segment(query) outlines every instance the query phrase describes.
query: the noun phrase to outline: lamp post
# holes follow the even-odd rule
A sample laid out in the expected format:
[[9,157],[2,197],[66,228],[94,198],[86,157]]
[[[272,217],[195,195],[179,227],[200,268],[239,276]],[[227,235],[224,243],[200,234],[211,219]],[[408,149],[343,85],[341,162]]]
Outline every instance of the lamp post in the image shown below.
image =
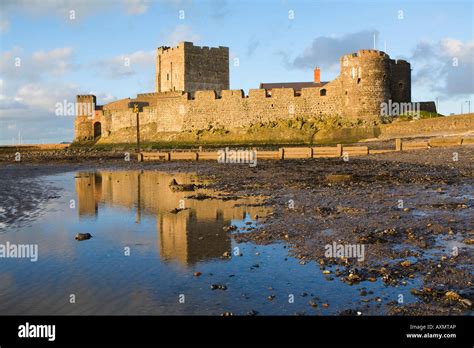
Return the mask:
[[139,126],[140,128],[139,119],[139,109],[138,104],[134,104],[133,109],[133,111],[136,115],[136,126],[137,124],[136,131],[136,144],[137,142],[136,151],[138,153],[140,153],[140,131]]
[[132,115],[135,114],[136,116],[136,152],[139,153],[141,152],[140,130],[140,126],[139,113],[142,112],[144,107],[149,106],[149,103],[145,102],[136,101],[134,102],[129,102],[128,107],[132,109]]

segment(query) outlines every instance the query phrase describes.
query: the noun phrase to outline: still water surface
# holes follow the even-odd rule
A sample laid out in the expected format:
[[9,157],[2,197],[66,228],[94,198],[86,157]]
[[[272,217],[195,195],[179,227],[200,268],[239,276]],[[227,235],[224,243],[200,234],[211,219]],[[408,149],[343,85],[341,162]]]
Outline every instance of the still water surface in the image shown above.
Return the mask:
[[[237,315],[252,313],[271,315],[314,314],[318,315],[335,314],[345,309],[361,307],[360,286],[349,286],[336,279],[329,282],[314,262],[302,266],[298,260],[289,256],[289,248],[283,243],[261,246],[250,243],[236,243],[224,227],[232,224],[238,226],[240,231],[251,229],[259,223],[255,216],[264,216],[270,212],[262,197],[236,199],[205,188],[195,175],[165,173],[154,171],[101,171],[95,172],[66,173],[37,178],[42,184],[54,187],[58,194],[37,207],[38,213],[25,221],[8,224],[0,235],[0,243],[38,244],[39,258],[36,263],[26,259],[0,259],[0,314],[102,314],[219,315],[227,311]],[[385,287],[379,282],[362,285],[367,290],[373,290],[385,303],[396,298],[397,292]],[[194,191],[175,191],[169,185],[174,178],[180,184],[197,184]],[[383,304],[374,302],[364,306],[368,314],[383,314]],[[329,308],[312,308],[308,303],[316,295],[320,304],[328,302]],[[94,235],[92,239],[80,242],[75,240],[76,233],[87,233]],[[211,290],[212,284],[225,285],[226,290]],[[223,257],[223,253],[231,253],[231,258]],[[71,303],[72,294],[76,303]]]

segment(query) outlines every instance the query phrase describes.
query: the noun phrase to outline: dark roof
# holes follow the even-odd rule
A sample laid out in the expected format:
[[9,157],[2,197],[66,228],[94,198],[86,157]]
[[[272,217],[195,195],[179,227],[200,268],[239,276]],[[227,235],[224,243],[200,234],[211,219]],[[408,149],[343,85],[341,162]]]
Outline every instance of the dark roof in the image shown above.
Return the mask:
[[328,83],[326,82],[322,82],[318,83],[312,82],[281,82],[277,83],[261,83],[260,85],[260,89],[267,89],[267,90],[275,88],[292,88],[295,90],[301,90],[302,88],[311,87],[321,87]]

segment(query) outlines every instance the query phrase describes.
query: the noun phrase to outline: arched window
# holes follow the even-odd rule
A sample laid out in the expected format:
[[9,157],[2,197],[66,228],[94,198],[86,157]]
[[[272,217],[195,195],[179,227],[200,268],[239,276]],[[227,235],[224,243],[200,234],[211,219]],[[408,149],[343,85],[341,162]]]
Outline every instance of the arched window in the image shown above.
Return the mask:
[[326,89],[321,89],[320,92],[320,96],[326,96]]

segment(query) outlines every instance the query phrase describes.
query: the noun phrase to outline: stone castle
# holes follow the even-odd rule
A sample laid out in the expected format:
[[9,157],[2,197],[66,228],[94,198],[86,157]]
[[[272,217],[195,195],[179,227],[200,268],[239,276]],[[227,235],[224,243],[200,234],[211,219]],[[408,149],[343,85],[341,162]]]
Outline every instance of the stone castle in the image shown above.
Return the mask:
[[133,109],[134,105],[139,105],[140,133],[143,141],[156,141],[173,139],[173,135],[185,132],[197,132],[210,129],[221,129],[227,131],[238,131],[257,123],[262,124],[292,119],[336,116],[360,125],[372,125],[380,121],[381,103],[411,103],[411,69],[408,61],[391,59],[386,53],[376,50],[363,50],[340,57],[340,75],[330,82],[320,82],[320,68],[314,69],[314,81],[291,83],[262,83],[259,89],[250,89],[247,96],[242,90],[229,90],[229,49],[225,47],[212,48],[195,46],[189,42],[182,42],[176,47],[161,47],[156,50],[156,79],[155,92],[138,94],[136,98],[121,99],[98,107],[95,95],[77,95],[77,103],[82,106],[77,113],[75,121],[75,142],[98,140],[105,142],[134,142],[136,133],[137,117]]

